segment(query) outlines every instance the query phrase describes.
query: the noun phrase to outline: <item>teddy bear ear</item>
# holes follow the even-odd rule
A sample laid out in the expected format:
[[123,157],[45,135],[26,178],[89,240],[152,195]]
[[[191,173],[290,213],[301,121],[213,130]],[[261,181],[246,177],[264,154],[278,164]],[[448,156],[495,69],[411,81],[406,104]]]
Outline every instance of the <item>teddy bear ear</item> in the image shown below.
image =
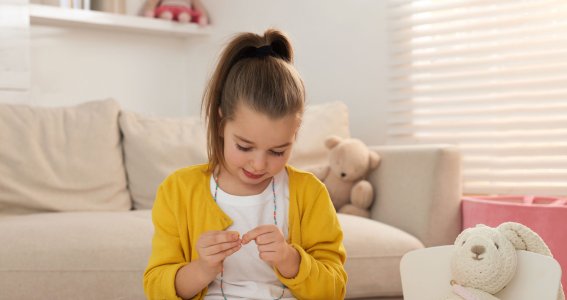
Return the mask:
[[342,141],[342,138],[338,136],[333,135],[333,136],[328,137],[325,141],[325,145],[328,149],[332,149],[333,148],[337,145]]
[[550,251],[548,247],[540,236],[528,227],[522,224],[514,222],[505,222],[498,226],[497,229],[502,232],[507,239],[512,243],[517,250],[524,250],[541,254],[549,256],[552,256]]
[[371,150],[370,149],[369,155],[370,165],[370,169],[375,169],[377,168],[379,164],[381,159],[379,155],[375,152]]

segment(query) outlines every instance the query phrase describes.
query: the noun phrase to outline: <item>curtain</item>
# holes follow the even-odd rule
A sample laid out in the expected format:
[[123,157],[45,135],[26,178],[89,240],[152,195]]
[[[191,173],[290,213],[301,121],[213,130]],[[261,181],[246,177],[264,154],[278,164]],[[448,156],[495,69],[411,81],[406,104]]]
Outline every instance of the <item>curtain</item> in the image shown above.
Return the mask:
[[529,0],[460,1],[456,0],[409,1],[391,0],[388,7],[388,31],[391,39],[388,126],[387,140],[389,144],[425,144],[446,143],[458,145],[461,151],[465,194],[519,194],[561,196],[567,196],[567,1]]

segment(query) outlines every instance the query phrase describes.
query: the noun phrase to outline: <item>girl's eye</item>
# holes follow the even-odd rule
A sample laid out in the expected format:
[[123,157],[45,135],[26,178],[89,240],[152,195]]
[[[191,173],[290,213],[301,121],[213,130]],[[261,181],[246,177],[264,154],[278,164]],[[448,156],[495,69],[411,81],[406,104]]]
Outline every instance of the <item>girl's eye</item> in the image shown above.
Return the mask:
[[499,246],[496,242],[495,245],[496,249],[499,249]]
[[270,153],[275,156],[283,156],[285,152],[286,151],[277,152],[279,151],[270,150]]
[[241,146],[238,144],[236,144],[238,150],[245,152],[247,152],[251,150],[251,148],[249,147],[245,147]]

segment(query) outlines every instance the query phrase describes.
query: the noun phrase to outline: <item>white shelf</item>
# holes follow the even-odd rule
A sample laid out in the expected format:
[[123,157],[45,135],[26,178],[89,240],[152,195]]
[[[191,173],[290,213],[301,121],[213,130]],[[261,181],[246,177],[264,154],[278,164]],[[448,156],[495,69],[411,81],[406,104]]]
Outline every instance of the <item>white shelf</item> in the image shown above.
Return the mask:
[[30,4],[30,24],[59,26],[68,27],[77,27],[108,30],[115,30],[127,32],[135,32],[148,34],[184,36],[209,35],[209,28],[203,28],[196,24],[182,24],[171,21],[147,18],[139,16],[131,16],[95,11],[63,8],[45,5]]

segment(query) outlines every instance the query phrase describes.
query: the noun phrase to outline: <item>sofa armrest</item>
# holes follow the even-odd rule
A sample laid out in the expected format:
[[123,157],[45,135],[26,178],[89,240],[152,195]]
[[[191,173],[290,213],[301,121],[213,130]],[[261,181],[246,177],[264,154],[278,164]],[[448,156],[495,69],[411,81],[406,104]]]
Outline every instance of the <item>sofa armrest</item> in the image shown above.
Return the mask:
[[417,237],[426,247],[447,244],[452,244],[461,230],[461,213],[460,208],[461,186],[460,155],[457,147],[448,145],[414,145],[410,146],[376,146],[370,148],[381,156],[381,162],[379,168],[371,173],[368,179],[372,184],[375,190],[375,196],[374,203],[371,209],[371,218],[403,230]]

